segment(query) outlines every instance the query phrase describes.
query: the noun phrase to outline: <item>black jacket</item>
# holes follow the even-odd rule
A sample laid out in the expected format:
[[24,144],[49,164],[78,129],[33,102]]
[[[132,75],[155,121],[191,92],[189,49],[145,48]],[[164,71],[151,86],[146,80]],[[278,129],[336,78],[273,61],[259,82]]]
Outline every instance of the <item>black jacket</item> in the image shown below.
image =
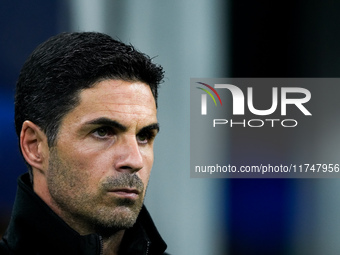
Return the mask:
[[[34,193],[29,181],[29,174],[24,174],[18,180],[18,189],[10,223],[7,230],[0,243],[0,254],[50,255],[55,254],[61,255],[68,254],[97,255],[101,254],[101,247],[102,243],[101,238],[98,234],[92,234],[84,236],[79,235],[76,231],[71,228],[59,217]],[[120,254],[142,254],[152,255],[165,254],[166,245],[159,234],[146,208],[143,206],[135,224],[131,229],[126,230],[120,248]]]

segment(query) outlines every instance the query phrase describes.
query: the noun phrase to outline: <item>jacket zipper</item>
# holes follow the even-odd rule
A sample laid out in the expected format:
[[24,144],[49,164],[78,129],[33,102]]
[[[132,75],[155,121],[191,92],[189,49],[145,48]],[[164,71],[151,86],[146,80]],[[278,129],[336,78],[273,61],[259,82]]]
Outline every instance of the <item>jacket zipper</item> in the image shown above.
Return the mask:
[[103,255],[103,239],[101,235],[99,235],[100,249],[100,255]]
[[146,252],[145,255],[148,255],[149,253],[149,248],[151,243],[152,242],[148,241],[147,242]]

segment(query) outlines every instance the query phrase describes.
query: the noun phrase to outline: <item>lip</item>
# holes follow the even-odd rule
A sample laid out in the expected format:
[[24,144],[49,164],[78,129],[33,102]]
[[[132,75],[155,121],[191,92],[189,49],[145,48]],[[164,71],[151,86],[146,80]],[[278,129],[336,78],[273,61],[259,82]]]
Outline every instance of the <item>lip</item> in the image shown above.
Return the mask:
[[129,188],[118,188],[120,189],[109,190],[110,193],[114,193],[113,194],[122,198],[135,199],[137,199],[140,193],[137,189]]

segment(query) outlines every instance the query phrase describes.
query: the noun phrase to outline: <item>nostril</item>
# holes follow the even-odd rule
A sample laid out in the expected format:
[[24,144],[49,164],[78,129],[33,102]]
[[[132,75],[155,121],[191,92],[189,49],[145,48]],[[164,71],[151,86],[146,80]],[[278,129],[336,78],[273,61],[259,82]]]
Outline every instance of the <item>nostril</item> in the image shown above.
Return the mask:
[[139,168],[127,166],[122,166],[120,167],[118,168],[120,169],[116,169],[120,172],[126,172],[133,173],[137,172],[143,168],[137,167]]
[[128,169],[128,170],[132,169],[132,167],[126,166],[122,166],[121,169]]

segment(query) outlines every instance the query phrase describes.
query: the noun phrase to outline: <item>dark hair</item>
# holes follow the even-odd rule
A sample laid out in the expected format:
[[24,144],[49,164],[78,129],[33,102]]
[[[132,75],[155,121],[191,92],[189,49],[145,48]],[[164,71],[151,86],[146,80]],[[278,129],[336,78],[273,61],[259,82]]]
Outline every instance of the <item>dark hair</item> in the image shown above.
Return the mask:
[[137,51],[134,47],[113,39],[107,35],[95,32],[84,32],[80,33],[63,33],[50,38],[36,48],[26,61],[22,69],[17,83],[15,101],[15,122],[17,135],[20,136],[23,121],[29,120],[39,126],[46,134],[49,147],[55,144],[59,126],[63,116],[76,106],[79,102],[79,93],[84,89],[90,88],[96,81],[107,79],[114,79],[128,81],[139,81],[149,84],[157,106],[158,87],[163,78],[163,71],[162,67],[153,63],[151,58],[144,54]]

